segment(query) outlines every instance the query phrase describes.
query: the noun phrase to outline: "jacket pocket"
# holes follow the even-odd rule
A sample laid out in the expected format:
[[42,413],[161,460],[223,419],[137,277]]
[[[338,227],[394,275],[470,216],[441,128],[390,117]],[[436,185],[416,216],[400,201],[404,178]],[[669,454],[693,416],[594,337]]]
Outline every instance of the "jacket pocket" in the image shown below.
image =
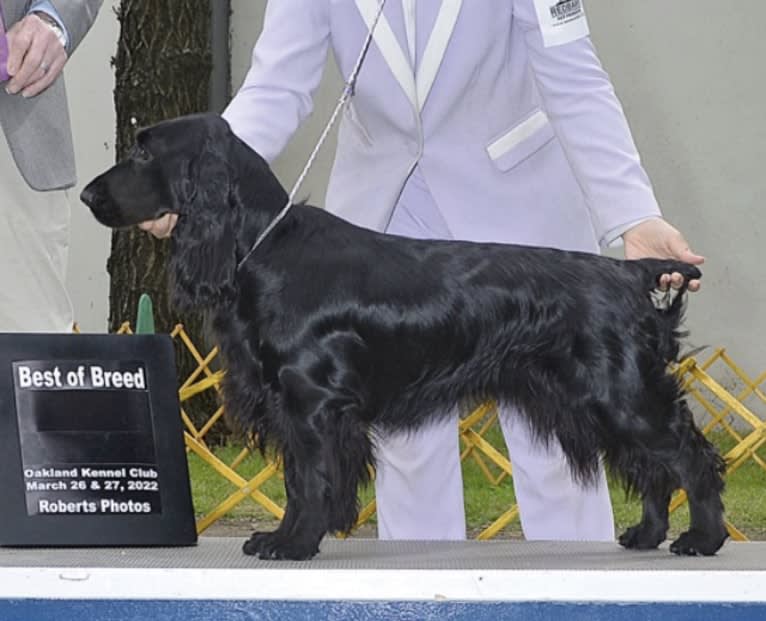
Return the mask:
[[498,169],[504,172],[510,170],[539,150],[554,138],[555,132],[545,113],[541,110],[537,110],[521,122],[492,142],[486,147],[487,153]]

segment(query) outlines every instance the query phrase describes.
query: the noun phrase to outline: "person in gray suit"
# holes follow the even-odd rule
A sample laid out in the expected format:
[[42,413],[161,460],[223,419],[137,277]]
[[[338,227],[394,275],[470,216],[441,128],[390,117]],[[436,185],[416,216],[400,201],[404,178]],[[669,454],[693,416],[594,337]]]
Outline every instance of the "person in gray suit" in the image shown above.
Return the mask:
[[70,208],[66,190],[76,183],[73,143],[62,69],[94,22],[103,0],[0,0],[0,98],[0,123],[6,140],[0,140],[0,288],[0,332],[65,332],[73,328],[73,311],[64,285],[69,239]]

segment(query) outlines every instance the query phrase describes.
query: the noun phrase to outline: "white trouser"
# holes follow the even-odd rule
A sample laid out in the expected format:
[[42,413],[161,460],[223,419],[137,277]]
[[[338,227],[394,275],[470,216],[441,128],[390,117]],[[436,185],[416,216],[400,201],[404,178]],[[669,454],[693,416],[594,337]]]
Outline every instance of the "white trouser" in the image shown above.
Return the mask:
[[70,332],[73,325],[73,313],[71,303],[65,288],[65,277],[69,243],[70,205],[65,191],[35,192],[29,188],[16,167],[4,138],[0,135],[0,332]]
[[[377,471],[375,483],[377,504],[378,534],[380,539],[465,539],[466,534],[461,467],[459,457],[458,414],[456,409],[451,416],[416,432],[376,436]],[[596,485],[583,487],[573,481],[559,444],[554,439],[548,449],[534,441],[518,412],[503,408],[500,412],[501,426],[513,465],[513,481],[525,537],[530,540],[576,540],[613,541],[615,537],[612,509],[603,467]],[[423,179],[416,171],[408,182],[386,232],[416,238],[449,239],[453,237],[440,214]]]

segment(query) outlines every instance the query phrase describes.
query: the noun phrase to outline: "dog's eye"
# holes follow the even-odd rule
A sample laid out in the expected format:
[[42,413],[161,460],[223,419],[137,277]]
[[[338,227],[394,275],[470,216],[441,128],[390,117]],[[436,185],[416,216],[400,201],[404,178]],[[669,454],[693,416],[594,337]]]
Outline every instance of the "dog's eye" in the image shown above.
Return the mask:
[[134,160],[145,161],[151,159],[150,153],[146,150],[144,146],[138,143],[136,143],[133,148],[132,156]]

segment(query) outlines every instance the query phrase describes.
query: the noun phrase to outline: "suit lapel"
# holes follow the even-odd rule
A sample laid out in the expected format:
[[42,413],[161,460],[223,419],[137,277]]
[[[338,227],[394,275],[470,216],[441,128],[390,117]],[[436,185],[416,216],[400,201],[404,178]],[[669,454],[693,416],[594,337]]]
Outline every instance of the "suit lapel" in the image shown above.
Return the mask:
[[[414,75],[410,62],[401,47],[385,15],[381,16],[374,33],[374,39],[380,51],[390,68],[395,78],[402,88],[413,107],[417,107],[417,92]],[[368,28],[372,27],[378,8],[378,0],[356,0],[356,4]]]
[[421,112],[426,101],[439,69],[459,15],[463,0],[443,0],[438,16],[418,67],[416,80],[417,88],[417,99]]
[[[433,28],[419,64],[415,78],[408,55],[401,47],[385,15],[381,15],[374,34],[374,40],[397,81],[404,91],[413,106],[421,112],[433,85],[462,7],[463,0],[443,0]],[[378,0],[356,0],[356,4],[368,28],[373,24],[378,7]],[[404,15],[408,42],[412,40],[416,27],[414,10],[406,10],[410,4],[405,3]]]

